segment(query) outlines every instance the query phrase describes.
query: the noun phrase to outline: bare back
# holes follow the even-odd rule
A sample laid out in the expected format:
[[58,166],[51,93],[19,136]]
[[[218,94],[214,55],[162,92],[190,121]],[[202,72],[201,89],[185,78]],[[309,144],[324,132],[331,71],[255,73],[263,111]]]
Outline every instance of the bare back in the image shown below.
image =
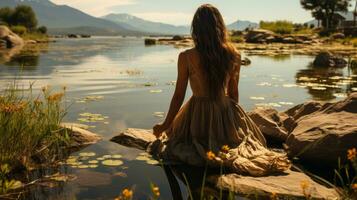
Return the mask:
[[[195,48],[194,48],[187,50],[183,53],[185,53],[186,62],[189,73],[189,80],[192,92],[193,92],[193,96],[200,97],[208,97],[209,95],[209,86],[207,77],[203,67],[200,63],[200,59],[199,54]],[[237,74],[239,74],[239,71],[240,65],[234,68],[227,76],[225,84],[225,91],[222,91],[222,95],[228,94],[227,93],[230,88],[229,87],[230,83],[229,85],[230,80],[235,79],[237,79]]]

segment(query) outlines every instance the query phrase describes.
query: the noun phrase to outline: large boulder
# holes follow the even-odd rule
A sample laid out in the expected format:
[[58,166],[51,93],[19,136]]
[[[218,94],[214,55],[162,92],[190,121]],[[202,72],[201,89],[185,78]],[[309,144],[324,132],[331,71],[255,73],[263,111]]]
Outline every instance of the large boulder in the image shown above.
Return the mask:
[[336,56],[331,53],[326,51],[327,52],[322,52],[318,54],[313,62],[313,65],[317,67],[343,67],[347,66],[347,61],[341,57],[340,56]]
[[285,143],[286,143],[288,154],[292,157],[296,156],[305,161],[315,164],[327,166],[333,166],[337,164],[339,157],[343,162],[346,158],[346,154],[347,150],[357,146],[357,93],[352,93],[346,100],[331,104],[331,103],[322,105],[318,110],[309,114],[302,116],[296,119],[294,128],[289,135]]
[[[3,48],[6,46],[6,48],[11,48],[17,46],[22,46],[24,43],[23,39],[16,34],[14,33],[6,26],[1,25],[0,28],[0,40],[2,45],[0,45],[1,48]],[[4,45],[5,43],[6,45]]]
[[[238,195],[260,197],[264,199],[270,198],[272,194],[276,195],[276,198],[287,199],[303,199],[307,196],[311,197],[311,199],[338,199],[338,195],[335,190],[324,186],[316,182],[302,172],[289,171],[284,174],[267,176],[265,177],[256,177],[244,176],[236,174],[223,174],[217,173],[213,174],[209,173],[207,175],[207,181],[214,186],[217,191],[231,191]],[[142,150],[148,150],[149,147],[156,139],[151,130],[135,129],[128,129],[111,139],[111,141],[130,147],[133,147]],[[189,179],[196,174],[189,174],[190,172],[195,173],[194,170],[186,169],[190,166],[185,167]],[[200,172],[204,171],[203,167]],[[183,173],[177,173],[181,175]]]

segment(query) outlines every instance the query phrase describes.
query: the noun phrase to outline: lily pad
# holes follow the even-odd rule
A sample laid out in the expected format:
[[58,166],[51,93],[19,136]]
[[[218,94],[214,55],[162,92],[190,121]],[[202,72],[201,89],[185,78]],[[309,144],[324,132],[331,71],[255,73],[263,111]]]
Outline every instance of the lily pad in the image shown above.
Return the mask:
[[157,165],[160,163],[156,160],[154,160],[150,159],[152,160],[147,160],[146,163],[152,165]]
[[96,153],[94,152],[83,152],[79,153],[79,156],[86,157],[92,157],[96,155]]
[[146,156],[140,156],[136,157],[136,160],[142,161],[146,161],[150,160],[150,158]]
[[106,160],[102,161],[102,164],[106,166],[119,166],[123,164],[123,161],[119,160]]
[[116,155],[112,155],[112,158],[118,159],[122,158],[122,155],[118,154],[114,154]]
[[150,90],[150,93],[161,93],[163,91],[159,89],[157,90]]
[[87,162],[90,164],[98,164],[100,162],[96,160],[91,160]]

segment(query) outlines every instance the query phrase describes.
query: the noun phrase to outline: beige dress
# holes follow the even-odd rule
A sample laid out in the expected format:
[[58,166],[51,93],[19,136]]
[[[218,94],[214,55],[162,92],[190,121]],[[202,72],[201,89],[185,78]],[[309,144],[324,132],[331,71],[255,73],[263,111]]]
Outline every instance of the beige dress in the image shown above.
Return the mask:
[[[226,95],[224,90],[217,100],[211,100],[208,96],[208,85],[201,67],[191,59],[189,55],[185,53],[186,58],[189,71],[189,80],[193,95],[185,105],[180,110],[173,122],[170,128],[166,133],[170,138],[163,136],[160,143],[157,153],[165,160],[178,161],[188,164],[198,166],[204,166],[207,164],[213,167],[217,167],[224,166],[239,174],[247,174],[253,176],[264,176],[273,173],[282,172],[290,168],[290,163],[285,154],[278,153],[270,150],[266,147],[266,140],[256,125],[247,115],[241,107]],[[235,71],[228,76],[236,76]],[[213,154],[206,155],[210,150]]]

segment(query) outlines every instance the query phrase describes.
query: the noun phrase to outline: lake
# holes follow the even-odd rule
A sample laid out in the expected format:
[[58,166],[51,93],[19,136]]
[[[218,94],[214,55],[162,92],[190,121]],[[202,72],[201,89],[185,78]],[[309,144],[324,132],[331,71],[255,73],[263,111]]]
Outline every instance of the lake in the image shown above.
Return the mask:
[[[0,65],[0,87],[4,88],[16,79],[18,84],[28,87],[29,83],[34,83],[34,88],[38,93],[42,86],[50,85],[53,91],[57,91],[66,86],[66,99],[69,110],[64,121],[87,124],[90,130],[103,136],[103,141],[72,155],[82,163],[64,165],[59,168],[59,172],[77,176],[75,180],[64,183],[56,187],[40,186],[32,187],[29,192],[29,198],[40,199],[113,199],[118,196],[123,188],[128,187],[135,189],[135,199],[142,199],[150,194],[150,183],[156,184],[160,189],[162,199],[171,199],[171,193],[169,183],[162,168],[149,159],[142,159],[141,151],[130,149],[109,141],[115,135],[129,127],[150,129],[156,123],[162,121],[167,110],[173,93],[177,70],[176,66],[178,54],[185,49],[178,49],[171,46],[144,46],[144,39],[139,38],[96,37],[88,39],[59,39],[43,48],[23,52],[10,60]],[[334,101],[343,99],[349,93],[357,90],[357,72],[347,68],[339,69],[315,69],[310,65],[314,57],[302,55],[278,56],[273,57],[244,55],[252,61],[251,65],[242,67],[240,82],[240,103],[246,111],[252,111],[255,107],[270,106],[282,111],[311,99],[325,101]],[[120,160],[124,163],[118,166],[108,166],[100,163],[107,159]],[[183,193],[187,195],[184,183],[180,182]],[[38,174],[46,174],[54,171],[44,170]],[[186,100],[191,94],[191,90],[187,91]],[[33,180],[38,175],[34,173]]]

